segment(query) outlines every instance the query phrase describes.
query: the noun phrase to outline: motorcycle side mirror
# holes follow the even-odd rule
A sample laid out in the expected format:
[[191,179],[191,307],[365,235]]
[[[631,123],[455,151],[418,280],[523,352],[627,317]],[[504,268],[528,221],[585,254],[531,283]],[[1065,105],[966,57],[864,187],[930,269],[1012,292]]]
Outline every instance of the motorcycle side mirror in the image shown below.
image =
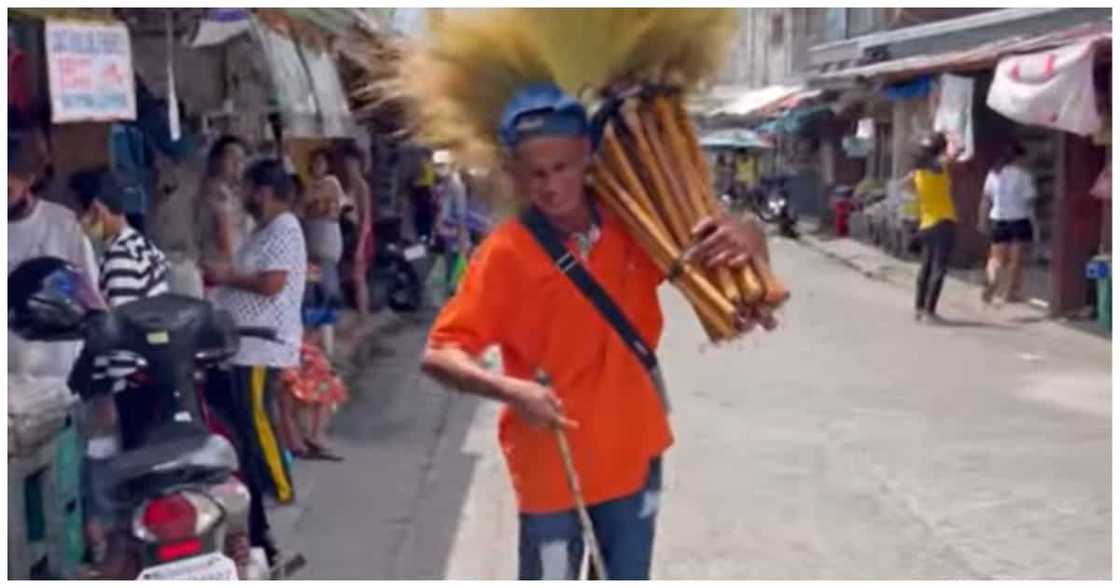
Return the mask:
[[67,341],[82,340],[85,336],[87,320],[94,316],[105,314],[105,306],[87,276],[67,261],[54,257],[38,257],[25,261],[8,275],[8,317],[9,329],[25,339],[35,341]]

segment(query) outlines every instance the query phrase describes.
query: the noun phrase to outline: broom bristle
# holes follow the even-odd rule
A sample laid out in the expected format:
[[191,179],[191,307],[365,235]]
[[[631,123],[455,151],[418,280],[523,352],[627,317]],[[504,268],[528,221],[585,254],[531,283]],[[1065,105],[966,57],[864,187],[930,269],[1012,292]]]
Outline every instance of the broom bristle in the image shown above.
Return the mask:
[[688,90],[717,74],[737,24],[735,9],[612,9],[548,8],[544,9],[500,9],[446,10],[429,20],[429,29],[422,37],[401,47],[404,54],[393,77],[370,82],[381,94],[407,100],[412,121],[423,141],[454,147],[465,163],[493,168],[499,153],[497,132],[502,108],[518,89],[532,82],[553,82],[577,97],[593,96],[620,80],[663,83],[672,81]]

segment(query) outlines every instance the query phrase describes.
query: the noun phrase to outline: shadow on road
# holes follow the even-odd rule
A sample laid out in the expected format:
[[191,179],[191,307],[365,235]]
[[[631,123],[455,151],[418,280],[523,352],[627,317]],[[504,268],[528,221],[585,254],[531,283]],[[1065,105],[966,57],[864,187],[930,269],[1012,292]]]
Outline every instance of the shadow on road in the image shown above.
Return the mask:
[[943,318],[937,321],[930,321],[929,324],[936,327],[957,328],[976,328],[999,329],[1009,329],[1010,327],[1006,325],[997,323],[976,321],[967,320]]
[[296,543],[307,553],[309,564],[299,577],[307,579],[404,580],[443,579],[447,575],[448,561],[477,458],[462,452],[463,442],[478,403],[471,397],[449,394],[419,371],[419,359],[435,310],[427,309],[413,315],[384,315],[374,318],[378,323],[339,365],[350,392],[350,402],[341,408],[332,424],[332,435],[348,461],[329,469],[317,464],[302,466],[296,475],[308,476],[313,487],[304,500],[307,510],[293,531]]

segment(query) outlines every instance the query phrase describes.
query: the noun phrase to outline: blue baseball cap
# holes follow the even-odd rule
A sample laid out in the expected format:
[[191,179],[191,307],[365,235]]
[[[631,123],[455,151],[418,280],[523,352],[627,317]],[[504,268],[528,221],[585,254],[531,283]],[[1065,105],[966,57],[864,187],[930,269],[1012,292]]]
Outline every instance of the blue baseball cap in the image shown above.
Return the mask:
[[590,134],[590,126],[585,107],[577,100],[552,83],[537,83],[524,87],[508,101],[502,113],[499,134],[504,147],[511,148],[530,138],[542,136],[581,136]]

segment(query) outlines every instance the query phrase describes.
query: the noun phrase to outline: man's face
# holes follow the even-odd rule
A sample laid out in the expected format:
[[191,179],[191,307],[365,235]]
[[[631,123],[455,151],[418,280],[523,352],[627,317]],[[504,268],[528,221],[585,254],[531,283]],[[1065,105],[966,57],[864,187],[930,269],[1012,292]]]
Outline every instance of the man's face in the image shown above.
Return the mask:
[[525,141],[516,147],[511,164],[514,179],[520,192],[549,217],[563,217],[571,215],[583,205],[585,176],[591,160],[590,141],[585,137],[540,137]]
[[262,186],[260,187],[251,187],[245,193],[245,210],[258,222],[263,215],[264,205],[270,194],[270,188]]

